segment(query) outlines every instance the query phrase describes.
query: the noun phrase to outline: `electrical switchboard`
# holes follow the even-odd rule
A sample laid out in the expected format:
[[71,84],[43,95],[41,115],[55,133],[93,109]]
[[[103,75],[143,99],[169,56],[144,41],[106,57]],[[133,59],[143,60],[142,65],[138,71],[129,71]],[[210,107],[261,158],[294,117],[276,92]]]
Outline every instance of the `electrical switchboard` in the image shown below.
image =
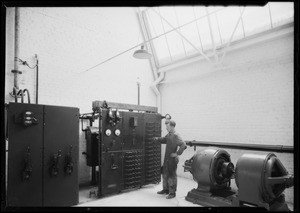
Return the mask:
[[19,207],[26,206],[34,207],[47,206],[70,206],[78,204],[78,169],[79,113],[79,108],[56,106],[31,104],[17,103],[8,103],[7,108],[8,132],[7,193],[7,205]]
[[151,107],[135,105],[129,105],[117,103],[112,103],[93,101],[93,113],[88,117],[91,119],[97,117],[99,120],[98,127],[88,126],[86,129],[87,149],[86,151],[87,165],[92,167],[99,166],[98,181],[98,196],[119,192],[126,189],[141,187],[146,184],[157,183],[161,182],[161,144],[152,140],[153,137],[161,137],[161,119],[165,118],[159,114],[156,107]]

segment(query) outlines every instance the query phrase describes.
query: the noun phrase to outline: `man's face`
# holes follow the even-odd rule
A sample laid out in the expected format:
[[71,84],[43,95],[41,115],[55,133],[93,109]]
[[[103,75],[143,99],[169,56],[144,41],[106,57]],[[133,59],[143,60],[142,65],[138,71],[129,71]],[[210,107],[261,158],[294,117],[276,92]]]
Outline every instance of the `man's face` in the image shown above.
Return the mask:
[[166,128],[169,133],[172,127],[170,126],[170,122],[165,122]]

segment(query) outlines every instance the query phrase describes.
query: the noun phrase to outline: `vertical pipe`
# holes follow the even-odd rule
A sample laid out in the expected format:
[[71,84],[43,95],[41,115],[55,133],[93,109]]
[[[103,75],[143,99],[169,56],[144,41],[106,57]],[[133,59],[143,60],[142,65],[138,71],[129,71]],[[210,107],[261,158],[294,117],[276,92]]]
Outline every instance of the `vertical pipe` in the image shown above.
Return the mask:
[[15,103],[19,102],[18,101],[17,96],[17,92],[18,94],[16,87],[13,87],[13,93],[11,94],[13,94],[15,99]]
[[38,104],[38,85],[39,81],[38,79],[39,69],[38,71],[39,67],[38,62],[38,58],[37,54],[35,54],[36,62],[36,104]]
[[159,76],[154,82],[151,86],[151,87],[155,93],[156,94],[157,102],[158,112],[160,113],[162,112],[161,99],[161,95],[157,87],[159,83],[163,80],[165,76],[165,72],[161,72]]
[[140,82],[137,82],[138,92],[138,105],[140,105]]
[[21,103],[24,103],[24,94],[23,90],[20,90],[21,99]]
[[[96,166],[92,166],[92,176],[91,183],[92,185],[96,185],[97,181],[96,176]],[[93,126],[93,122],[92,119],[89,119],[90,124],[91,128]],[[83,122],[83,119],[82,120]]]
[[[14,51],[14,55],[15,57],[19,57],[19,33],[20,35],[19,22],[20,12],[18,7],[16,7],[15,10],[15,36]],[[14,72],[14,86],[17,90],[18,93],[19,87],[19,82],[18,77],[19,73],[18,72]],[[14,59],[14,70],[18,71],[19,66],[18,65],[18,61]],[[16,93],[13,95],[17,95]]]
[[100,106],[99,113],[99,131],[98,148],[98,197],[101,197],[102,195],[102,185],[101,187],[102,181],[101,183],[102,162],[101,157],[102,159],[102,135],[103,137],[102,130],[102,109]]

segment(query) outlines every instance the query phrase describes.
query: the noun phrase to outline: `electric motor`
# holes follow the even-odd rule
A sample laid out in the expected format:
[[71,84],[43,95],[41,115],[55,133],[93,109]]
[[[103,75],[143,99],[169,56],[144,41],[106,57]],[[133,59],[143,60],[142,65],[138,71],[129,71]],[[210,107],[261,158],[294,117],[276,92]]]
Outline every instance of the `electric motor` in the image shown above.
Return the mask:
[[240,201],[261,206],[262,203],[271,203],[275,199],[279,197],[285,189],[294,185],[294,179],[293,175],[289,175],[287,171],[282,164],[275,154],[271,153],[266,154],[245,154],[240,157],[236,165],[235,177],[236,183],[238,187],[238,197]]
[[217,150],[212,148],[201,151],[199,151],[190,159],[185,162],[185,170],[189,171],[193,174],[193,178],[198,184],[198,190],[208,191],[212,191],[218,189],[224,188],[229,186],[231,177],[234,172],[234,165],[231,163],[230,156],[225,150]]

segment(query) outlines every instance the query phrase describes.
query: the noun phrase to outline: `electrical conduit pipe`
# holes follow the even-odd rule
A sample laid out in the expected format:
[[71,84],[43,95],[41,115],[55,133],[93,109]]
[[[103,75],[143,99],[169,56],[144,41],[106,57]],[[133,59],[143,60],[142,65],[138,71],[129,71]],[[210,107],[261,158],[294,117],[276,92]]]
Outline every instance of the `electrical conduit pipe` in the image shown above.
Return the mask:
[[156,95],[157,102],[158,112],[161,113],[161,95],[157,87],[158,84],[163,80],[165,76],[165,72],[161,72],[158,78],[156,78],[156,79],[151,86],[151,87]]

